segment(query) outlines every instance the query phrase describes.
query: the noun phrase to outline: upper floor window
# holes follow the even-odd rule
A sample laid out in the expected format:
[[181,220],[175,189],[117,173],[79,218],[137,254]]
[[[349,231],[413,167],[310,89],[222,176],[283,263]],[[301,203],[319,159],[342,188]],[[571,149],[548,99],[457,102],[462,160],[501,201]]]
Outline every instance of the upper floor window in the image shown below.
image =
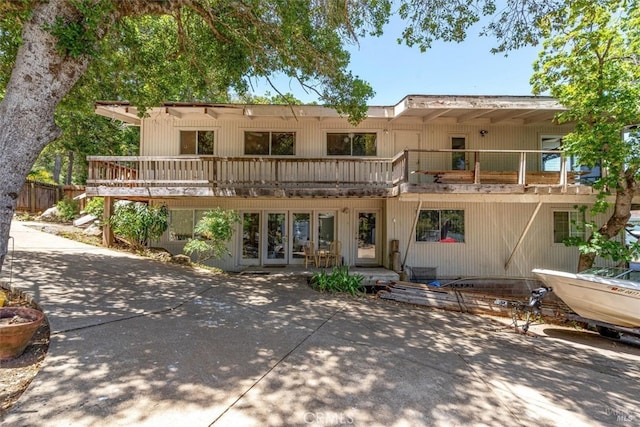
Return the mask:
[[377,150],[377,133],[327,133],[327,155],[346,156],[376,156]]
[[180,131],[180,155],[214,155],[214,131],[196,130],[194,131]]
[[276,132],[266,131],[262,132],[248,131],[244,133],[244,151],[245,155],[295,155],[295,146],[296,134],[293,132]]
[[553,211],[553,243],[563,243],[567,238],[574,237],[580,237],[584,238],[584,228],[585,216],[583,212],[577,211]]
[[465,242],[464,210],[421,210],[419,214],[418,221],[416,225],[416,234],[415,238],[417,242],[440,242],[444,243]]

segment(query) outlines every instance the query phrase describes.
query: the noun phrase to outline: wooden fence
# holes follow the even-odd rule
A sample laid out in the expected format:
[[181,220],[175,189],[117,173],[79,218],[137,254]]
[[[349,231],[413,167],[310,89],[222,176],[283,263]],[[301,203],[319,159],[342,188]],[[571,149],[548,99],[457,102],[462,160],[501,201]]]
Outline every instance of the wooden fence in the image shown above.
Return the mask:
[[[85,187],[76,185],[62,186],[34,181],[27,180],[23,186],[17,202],[16,210],[19,211],[33,213],[42,212],[51,207],[55,206],[61,199],[66,198],[71,199],[84,193]],[[84,198],[80,200],[80,210],[84,205]]]

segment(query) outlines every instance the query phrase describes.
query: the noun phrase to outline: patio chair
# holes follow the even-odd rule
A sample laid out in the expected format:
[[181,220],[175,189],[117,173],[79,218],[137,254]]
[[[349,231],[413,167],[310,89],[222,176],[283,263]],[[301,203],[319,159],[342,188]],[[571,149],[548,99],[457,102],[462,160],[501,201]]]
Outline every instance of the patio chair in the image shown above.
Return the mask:
[[315,246],[313,241],[309,241],[303,246],[304,250],[304,256],[305,268],[307,268],[310,260],[312,262],[313,266],[317,267],[318,266],[318,262],[317,257],[315,250]]
[[331,262],[335,266],[341,266],[342,262],[342,258],[341,254],[342,250],[342,243],[338,240],[334,240],[330,245],[329,250],[326,261],[327,268]]

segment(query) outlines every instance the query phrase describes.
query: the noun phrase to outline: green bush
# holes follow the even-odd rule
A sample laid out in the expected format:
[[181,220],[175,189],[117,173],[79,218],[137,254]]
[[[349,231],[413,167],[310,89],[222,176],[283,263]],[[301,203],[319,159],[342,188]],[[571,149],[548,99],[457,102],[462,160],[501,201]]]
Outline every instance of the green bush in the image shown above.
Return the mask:
[[86,213],[94,216],[99,219],[102,219],[104,211],[104,198],[100,197],[95,197],[88,200],[84,209]]
[[321,292],[328,292],[332,293],[337,292],[341,292],[348,293],[352,295],[356,295],[365,292],[362,283],[364,276],[359,274],[349,275],[349,266],[343,266],[341,267],[334,267],[332,272],[329,274],[325,271],[314,274],[311,279],[311,284],[313,288]]
[[62,220],[67,222],[71,221],[79,216],[79,201],[67,198],[63,198],[65,199],[60,200],[56,205],[58,211],[57,216]]
[[225,255],[231,255],[225,245],[231,240],[236,224],[240,222],[240,215],[234,210],[226,210],[219,207],[206,212],[196,225],[194,230],[197,237],[196,239],[189,239],[185,245],[183,251],[187,255],[196,255],[196,262],[201,263],[206,260],[211,259],[219,259]]
[[149,205],[139,202],[127,202],[125,203],[117,203],[114,209],[114,213],[108,221],[111,226],[114,233],[128,241],[133,247],[137,249],[148,244],[152,240],[158,240],[168,227],[168,210],[165,206]]

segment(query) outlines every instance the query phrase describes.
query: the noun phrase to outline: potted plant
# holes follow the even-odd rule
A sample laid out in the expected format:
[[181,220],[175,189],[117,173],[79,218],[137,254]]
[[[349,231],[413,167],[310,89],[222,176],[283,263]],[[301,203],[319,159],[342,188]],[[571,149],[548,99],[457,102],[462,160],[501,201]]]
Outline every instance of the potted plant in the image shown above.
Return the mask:
[[5,360],[18,357],[23,353],[34,334],[42,323],[45,315],[40,311],[29,307],[5,307],[0,309],[0,360]]

